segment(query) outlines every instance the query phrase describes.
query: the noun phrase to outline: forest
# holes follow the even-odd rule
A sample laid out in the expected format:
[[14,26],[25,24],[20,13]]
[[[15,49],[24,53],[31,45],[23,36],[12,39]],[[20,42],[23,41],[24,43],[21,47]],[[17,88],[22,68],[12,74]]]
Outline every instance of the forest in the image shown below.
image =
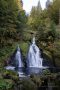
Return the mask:
[[[18,0],[0,0],[0,90],[60,90],[60,0],[54,0],[48,4],[46,4],[46,8],[44,10],[42,9],[40,1],[39,0],[37,6],[33,6],[30,13],[28,15],[24,9],[23,11],[23,2]],[[28,51],[28,48],[31,42],[31,40],[33,37],[34,36],[36,37],[36,41],[37,45],[42,51],[43,55],[42,56],[47,59],[47,62],[51,62],[52,63],[54,68],[52,73],[48,69],[43,72],[43,75],[30,75],[30,77],[25,79],[25,78],[23,79],[19,78],[18,73],[15,71],[7,70],[3,68],[7,65],[7,64],[11,55],[14,53],[19,43],[19,47],[20,47],[24,58],[25,58]],[[53,86],[57,86],[52,88],[52,89],[48,87],[48,89],[44,87],[46,87],[46,86],[44,82],[50,82],[50,80],[53,84]],[[40,87],[44,86],[43,89]],[[29,82],[29,86],[28,84]]]

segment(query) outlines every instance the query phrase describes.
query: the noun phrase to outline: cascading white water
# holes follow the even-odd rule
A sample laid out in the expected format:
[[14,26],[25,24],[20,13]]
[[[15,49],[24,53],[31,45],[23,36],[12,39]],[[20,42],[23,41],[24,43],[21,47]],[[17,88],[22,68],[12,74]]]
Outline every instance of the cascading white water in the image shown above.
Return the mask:
[[31,43],[28,53],[27,60],[27,65],[28,67],[32,67],[41,68],[42,66],[42,61],[43,59],[41,57],[41,53],[38,47],[36,46],[35,41],[35,36],[32,41],[32,45]]
[[[42,73],[42,70],[47,68],[49,67],[44,67],[42,64],[43,59],[41,57],[41,53],[35,42],[35,36],[32,41],[32,44],[30,45],[27,57],[27,68],[24,67],[21,55],[21,51],[19,47],[19,45],[16,52],[14,55],[14,58],[15,62],[14,60],[15,64],[14,62],[15,67],[13,66],[7,65],[9,66],[4,67],[8,70],[17,70],[19,75],[19,77],[25,77],[25,73],[27,75],[34,74],[38,74]],[[13,59],[12,58],[12,60],[13,60]]]
[[21,54],[19,46],[18,46],[15,58],[16,60],[17,62],[18,60],[18,67],[23,67],[22,58],[21,59]]

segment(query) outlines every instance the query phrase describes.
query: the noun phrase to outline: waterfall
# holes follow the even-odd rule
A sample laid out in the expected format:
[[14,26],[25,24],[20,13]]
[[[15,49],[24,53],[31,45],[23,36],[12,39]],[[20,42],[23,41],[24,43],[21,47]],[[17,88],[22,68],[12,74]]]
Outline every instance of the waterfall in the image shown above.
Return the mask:
[[[39,74],[42,73],[43,69],[49,68],[48,67],[45,67],[42,64],[43,59],[41,58],[41,52],[36,44],[36,42],[35,42],[35,37],[33,37],[32,42],[29,48],[29,50],[28,50],[28,54],[27,54],[27,63],[26,63],[27,65],[26,65],[27,67],[24,67],[23,60],[22,60],[22,54],[21,54],[21,50],[20,50],[19,46],[17,47],[17,49],[13,56],[14,56],[12,60],[14,60],[12,61],[14,63],[13,65],[9,65],[5,67],[7,70],[15,70],[18,71],[19,77],[25,77],[25,75],[30,75],[30,74]],[[14,61],[14,62],[13,61]]]
[[30,67],[34,67],[38,68],[42,67],[42,61],[43,59],[41,57],[41,52],[37,46],[35,42],[35,37],[33,37],[32,44],[30,45],[27,57],[27,66]]
[[19,46],[18,46],[15,58],[16,60],[17,63],[18,61],[18,66],[19,68],[23,67],[22,59],[20,50]]

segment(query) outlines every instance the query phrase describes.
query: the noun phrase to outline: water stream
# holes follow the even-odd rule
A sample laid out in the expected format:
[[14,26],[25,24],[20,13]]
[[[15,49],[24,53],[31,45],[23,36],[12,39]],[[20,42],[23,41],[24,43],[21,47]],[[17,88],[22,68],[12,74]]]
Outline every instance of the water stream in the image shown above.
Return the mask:
[[41,68],[42,67],[42,63],[43,59],[41,57],[41,52],[35,42],[35,37],[33,37],[32,44],[30,45],[27,57],[27,66],[30,67]]

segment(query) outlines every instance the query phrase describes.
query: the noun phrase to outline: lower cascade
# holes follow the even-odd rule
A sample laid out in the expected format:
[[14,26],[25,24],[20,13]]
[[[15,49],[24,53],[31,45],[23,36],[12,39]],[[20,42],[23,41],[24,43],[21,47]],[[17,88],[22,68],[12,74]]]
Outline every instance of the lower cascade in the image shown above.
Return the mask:
[[35,36],[32,41],[32,44],[30,45],[27,57],[27,67],[31,67],[40,68],[42,67],[42,63],[43,59],[41,57],[41,53],[39,49],[36,45],[35,40]]

